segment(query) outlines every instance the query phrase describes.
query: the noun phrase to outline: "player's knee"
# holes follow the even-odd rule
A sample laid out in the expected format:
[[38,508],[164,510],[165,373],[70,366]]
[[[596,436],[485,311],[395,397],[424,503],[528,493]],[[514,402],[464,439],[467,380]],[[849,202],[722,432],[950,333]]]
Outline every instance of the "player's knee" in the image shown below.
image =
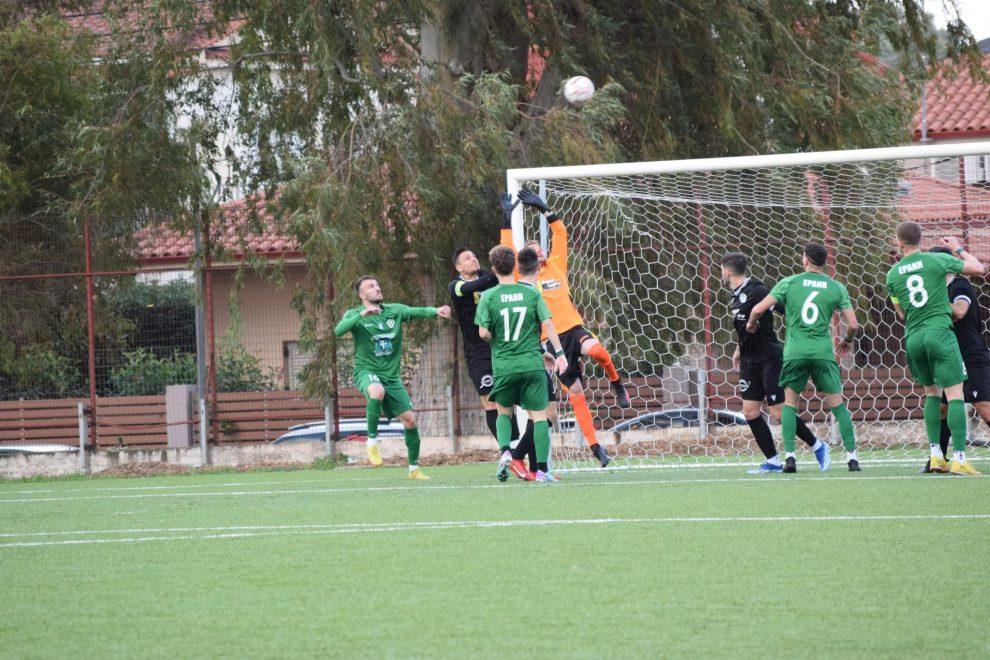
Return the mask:
[[990,424],[990,401],[981,401],[973,404],[977,412],[982,419]]
[[402,424],[405,429],[411,429],[416,427],[416,418],[414,413],[410,410],[402,413],[397,417]]
[[512,413],[512,407],[504,407],[496,403],[495,408],[500,416],[510,416]]
[[383,400],[385,395],[385,391],[382,385],[374,384],[368,387],[368,397],[374,399],[379,400]]
[[840,393],[836,394],[831,394],[827,395],[826,400],[827,404],[830,409],[843,405],[843,395]]
[[585,394],[584,393],[583,385],[579,377],[578,379],[568,386],[568,396],[572,397]]

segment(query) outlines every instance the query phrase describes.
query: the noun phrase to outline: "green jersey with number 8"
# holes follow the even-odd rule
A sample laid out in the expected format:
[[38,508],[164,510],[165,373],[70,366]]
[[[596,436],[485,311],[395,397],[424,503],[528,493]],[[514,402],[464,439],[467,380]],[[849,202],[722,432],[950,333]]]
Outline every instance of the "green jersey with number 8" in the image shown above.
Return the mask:
[[552,316],[539,291],[529,283],[509,284],[500,284],[482,294],[475,315],[475,325],[486,328],[491,332],[492,368],[495,377],[544,369],[540,341],[542,323]]
[[963,267],[964,261],[950,255],[940,253],[918,252],[904,257],[893,266],[887,274],[886,283],[888,295],[894,303],[900,305],[905,314],[905,336],[917,331],[952,328],[951,311],[947,290],[946,273],[960,273]]
[[783,361],[803,359],[835,360],[831,330],[831,319],[835,311],[850,309],[852,305],[847,289],[843,285],[822,273],[807,272],[782,279],[769,294],[785,305],[786,333]]

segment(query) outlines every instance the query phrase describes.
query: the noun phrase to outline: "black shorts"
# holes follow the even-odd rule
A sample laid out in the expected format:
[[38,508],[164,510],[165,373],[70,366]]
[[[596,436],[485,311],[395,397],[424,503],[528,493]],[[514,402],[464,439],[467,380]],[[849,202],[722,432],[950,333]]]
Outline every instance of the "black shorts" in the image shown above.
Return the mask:
[[739,373],[740,378],[738,388],[741,398],[745,401],[765,401],[772,406],[784,403],[784,390],[779,383],[782,364],[782,356],[753,362],[742,361],[740,366]]
[[[990,401],[990,356],[982,353],[975,357],[963,356],[967,374],[967,379],[963,382],[964,392],[964,402],[973,403],[984,401]],[[943,402],[947,402],[944,391],[942,397]]]
[[[564,355],[568,362],[568,368],[558,378],[565,388],[569,388],[573,383],[579,380],[584,384],[584,380],[581,347],[585,340],[594,336],[591,332],[581,326],[575,326],[559,335]],[[552,353],[552,348],[547,341],[547,349]]]
[[490,355],[467,356],[467,366],[469,375],[479,395],[484,396],[489,394],[494,384],[491,356]]

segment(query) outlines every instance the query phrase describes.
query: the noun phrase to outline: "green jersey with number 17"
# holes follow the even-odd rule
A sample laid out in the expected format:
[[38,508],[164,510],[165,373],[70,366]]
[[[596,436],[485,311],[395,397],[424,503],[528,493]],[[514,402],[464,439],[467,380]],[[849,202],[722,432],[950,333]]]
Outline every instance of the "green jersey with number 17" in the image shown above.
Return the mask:
[[888,295],[894,303],[900,305],[905,315],[905,336],[909,335],[913,332],[925,330],[952,329],[951,310],[947,292],[946,273],[960,273],[963,267],[964,261],[950,255],[940,253],[918,252],[904,257],[893,266],[887,274],[886,283]]
[[552,317],[540,292],[531,284],[522,282],[512,284],[500,284],[482,294],[475,316],[475,323],[480,327],[487,328],[491,334],[493,376],[497,377],[512,374],[544,370],[540,342],[542,323]]
[[786,333],[783,357],[784,361],[802,359],[835,360],[831,327],[831,319],[835,311],[850,309],[852,305],[847,289],[843,285],[823,273],[807,272],[782,279],[769,294],[785,305]]

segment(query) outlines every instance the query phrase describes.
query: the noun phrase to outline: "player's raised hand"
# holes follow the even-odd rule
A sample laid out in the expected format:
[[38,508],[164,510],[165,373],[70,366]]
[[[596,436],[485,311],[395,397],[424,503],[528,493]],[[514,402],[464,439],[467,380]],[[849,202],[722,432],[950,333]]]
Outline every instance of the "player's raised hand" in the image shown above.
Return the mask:
[[502,228],[511,230],[512,214],[515,208],[521,201],[512,202],[512,196],[508,193],[502,193],[500,199],[500,204],[502,212]]
[[382,310],[377,306],[369,306],[371,307],[366,307],[360,312],[360,316],[363,317],[370,315],[380,314]]
[[956,237],[952,236],[942,237],[941,240],[942,244],[947,247],[954,252],[958,249],[962,247],[962,243],[960,239]]
[[561,375],[567,370],[568,362],[566,357],[562,355],[557,357],[555,361],[556,369],[557,373]]
[[521,189],[517,194],[519,201],[525,205],[533,207],[544,213],[549,213],[550,210],[546,202],[537,194],[525,189]]
[[437,316],[441,318],[448,319],[451,317],[451,309],[448,305],[444,305],[437,309]]

